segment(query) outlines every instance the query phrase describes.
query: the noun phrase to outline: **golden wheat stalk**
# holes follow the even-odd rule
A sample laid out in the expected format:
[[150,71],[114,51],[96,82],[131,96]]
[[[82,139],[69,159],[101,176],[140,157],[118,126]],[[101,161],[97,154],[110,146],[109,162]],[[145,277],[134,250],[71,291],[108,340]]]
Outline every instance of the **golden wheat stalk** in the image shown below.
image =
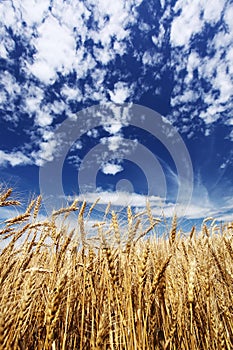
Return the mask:
[[1,193],[0,194],[0,203],[2,203],[6,201],[6,199],[10,197],[12,193],[13,189],[11,188],[7,189],[5,192]]
[[171,230],[170,232],[169,241],[171,245],[173,245],[175,241],[177,232],[177,217],[176,213],[173,217]]
[[190,309],[190,330],[191,336],[193,333],[193,312],[194,294],[195,279],[196,269],[196,262],[197,261],[193,260],[190,265],[189,275],[188,284],[188,301]]
[[61,277],[57,287],[54,291],[54,293],[46,311],[46,332],[45,347],[44,345],[45,350],[50,350],[55,336],[54,332],[58,319],[59,311],[61,307],[62,301],[62,295],[64,292],[64,288],[66,284],[67,280],[67,274],[65,274],[65,275]]
[[42,200],[42,196],[40,195],[39,195],[36,200],[36,201],[33,213],[33,218],[36,219],[38,215],[41,205]]
[[30,214],[28,213],[23,213],[25,214],[21,214],[13,218],[6,220],[5,221],[5,222],[7,226],[11,226],[17,224],[19,224],[23,222],[28,220],[30,218]]
[[172,256],[171,254],[164,262],[161,266],[156,275],[154,278],[154,279],[151,286],[150,291],[151,300],[155,299],[154,298],[154,294],[156,290],[156,289],[160,282],[168,266]]
[[112,225],[114,232],[116,242],[118,246],[120,245],[121,241],[120,229],[119,228],[118,219],[116,214],[115,211],[112,211]]
[[84,201],[80,210],[78,217],[79,228],[81,237],[81,240],[83,248],[85,248],[86,244],[86,236],[85,227],[84,218],[84,214],[86,207],[87,204],[86,201]]

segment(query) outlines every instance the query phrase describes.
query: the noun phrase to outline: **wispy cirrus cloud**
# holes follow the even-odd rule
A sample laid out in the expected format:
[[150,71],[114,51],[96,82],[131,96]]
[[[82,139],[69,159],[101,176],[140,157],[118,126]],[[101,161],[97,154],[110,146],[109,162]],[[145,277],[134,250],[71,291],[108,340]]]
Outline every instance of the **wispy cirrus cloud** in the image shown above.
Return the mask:
[[104,208],[110,203],[115,211],[120,213],[120,211],[130,206],[137,212],[142,212],[146,207],[149,202],[152,213],[154,217],[160,217],[173,218],[174,214],[178,214],[179,219],[195,220],[204,219],[208,217],[212,217],[218,221],[228,222],[232,220],[232,206],[220,209],[213,203],[209,201],[203,204],[200,198],[194,198],[188,206],[183,205],[182,203],[174,205],[172,202],[167,202],[165,198],[154,196],[146,196],[139,194],[121,191],[113,192],[99,190],[97,193],[89,192],[91,193],[86,192],[85,194],[73,197],[69,195],[66,199],[70,201],[77,199],[81,201],[86,201],[91,206],[99,197],[98,205],[96,206],[96,210],[101,210],[104,214]]

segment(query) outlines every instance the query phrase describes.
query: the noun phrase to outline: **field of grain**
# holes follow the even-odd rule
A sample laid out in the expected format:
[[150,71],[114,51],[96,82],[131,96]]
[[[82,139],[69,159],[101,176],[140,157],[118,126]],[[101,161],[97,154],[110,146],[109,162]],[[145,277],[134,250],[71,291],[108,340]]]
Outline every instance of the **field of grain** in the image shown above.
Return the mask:
[[[38,197],[30,203],[25,213],[5,221],[0,230],[1,243],[0,258],[0,349],[36,349],[40,350],[99,349],[117,349],[148,350],[152,349],[189,350],[233,349],[233,226],[229,224],[217,229],[207,221],[203,223],[201,232],[196,232],[195,226],[188,235],[182,235],[177,228],[175,217],[168,238],[153,235],[153,227],[159,224],[158,220],[153,218],[148,206],[149,226],[143,231],[140,222],[140,215],[134,215],[128,207],[126,229],[122,237],[116,212],[111,212],[111,221],[109,225],[104,222],[96,222],[94,229],[96,233],[91,239],[87,238],[85,217],[86,205],[75,202],[69,207],[60,209],[44,220],[38,220],[42,197]],[[8,189],[0,193],[0,207],[17,206],[19,201],[12,199],[12,190]],[[72,212],[77,215],[77,227],[68,228],[69,216]]]

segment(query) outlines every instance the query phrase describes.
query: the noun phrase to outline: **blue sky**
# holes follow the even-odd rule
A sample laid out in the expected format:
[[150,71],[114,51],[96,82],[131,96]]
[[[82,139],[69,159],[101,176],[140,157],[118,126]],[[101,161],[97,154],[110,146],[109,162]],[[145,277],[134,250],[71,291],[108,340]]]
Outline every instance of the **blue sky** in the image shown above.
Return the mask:
[[[232,220],[233,207],[233,1],[219,0],[210,1],[200,0],[159,0],[116,0],[56,1],[42,0],[3,0],[0,4],[0,181],[15,188],[19,196],[26,198],[34,193],[43,193],[45,208],[49,213],[51,208],[75,197],[85,198],[90,206],[98,196],[103,207],[110,200],[119,208],[130,205],[141,211],[148,199],[155,214],[171,217],[176,211],[186,219],[198,220],[209,215],[224,221]],[[9,211],[2,210],[0,218],[10,215]],[[138,112],[142,118],[139,122]]]

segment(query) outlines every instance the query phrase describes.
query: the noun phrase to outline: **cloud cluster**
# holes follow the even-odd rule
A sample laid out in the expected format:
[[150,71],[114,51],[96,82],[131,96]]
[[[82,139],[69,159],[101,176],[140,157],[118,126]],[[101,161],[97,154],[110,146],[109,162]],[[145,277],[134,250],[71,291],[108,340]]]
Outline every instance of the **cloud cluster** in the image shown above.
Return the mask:
[[192,121],[195,117],[201,118],[205,123],[207,128],[217,120],[229,125],[231,118],[230,112],[233,107],[233,69],[232,60],[233,28],[231,17],[233,13],[233,5],[223,0],[219,0],[212,3],[200,0],[196,2],[190,1],[184,2],[180,0],[176,2],[175,11],[177,14],[172,23],[170,39],[173,48],[172,57],[172,62],[174,69],[175,88],[172,95],[171,102],[174,112],[174,118],[180,119],[182,114],[190,114],[189,126],[190,130]]
[[[75,1],[66,2],[61,0],[51,3],[47,0],[39,1],[15,1],[6,0],[0,4],[1,37],[0,54],[5,63],[6,69],[0,72],[0,105],[5,121],[23,126],[22,116],[32,122],[30,139],[25,140],[28,157],[35,161],[35,138],[41,136],[37,131],[38,127],[51,134],[52,139],[53,124],[60,115],[72,118],[76,111],[74,107],[77,103],[83,106],[90,101],[94,103],[110,100],[117,104],[138,98],[148,87],[142,79],[152,68],[155,78],[154,93],[159,95],[162,91],[158,84],[162,74],[165,70],[173,72],[174,86],[171,98],[172,114],[168,116],[174,122],[189,114],[189,121],[182,123],[181,130],[192,135],[193,124],[192,120],[196,117],[203,119],[207,127],[219,119],[227,125],[231,125],[231,118],[229,112],[233,106],[233,95],[232,91],[233,71],[232,59],[233,55],[233,28],[232,21],[233,5],[223,0],[217,0],[214,4],[201,0],[195,2],[189,1],[177,0],[173,9],[163,1],[160,2],[161,10],[154,23],[141,18],[141,14],[138,10],[143,1],[139,0],[122,1],[118,0],[114,2],[101,0]],[[126,56],[131,45],[131,37],[137,26],[141,34],[151,46],[147,49],[134,46],[134,55],[141,64],[142,77],[130,82],[126,73],[110,70],[108,65],[113,63],[116,58]],[[39,165],[50,158],[49,152],[45,152],[45,142],[49,144],[49,140],[44,140],[42,135],[41,141],[37,139]],[[164,53],[168,49],[171,53],[171,62],[166,63]],[[115,75],[113,87],[109,82],[111,78],[109,74]],[[205,50],[199,51],[200,41],[206,46]],[[26,151],[24,145],[18,151]],[[167,39],[170,32],[170,43]],[[156,30],[151,29],[156,25]],[[149,2],[148,7],[153,5]]]
[[[31,122],[30,139],[24,135],[22,147],[18,150],[12,150],[5,154],[4,159],[9,155],[9,161],[10,165],[28,164],[28,158],[37,165],[41,165],[46,161],[51,160],[51,153],[55,145],[53,138],[53,129],[52,125],[61,114],[71,118],[75,115],[74,105],[80,102],[84,107],[89,99],[95,103],[105,101],[109,98],[116,103],[123,103],[132,93],[132,88],[123,81],[116,82],[112,90],[106,87],[105,77],[109,71],[106,66],[118,56],[125,55],[127,48],[126,42],[130,34],[130,28],[137,20],[137,8],[142,0],[132,0],[128,1],[118,0],[114,2],[101,0],[84,2],[78,1],[58,1],[51,3],[46,0],[40,1],[32,0],[14,1],[6,0],[0,4],[1,35],[3,39],[0,44],[0,54],[5,63],[6,69],[0,72],[0,105],[4,120],[21,128],[23,134],[25,117]],[[19,152],[27,152],[26,157],[19,157],[18,163],[11,161]],[[82,87],[79,83],[82,79],[85,83]],[[68,78],[73,74],[73,80]],[[39,150],[35,152],[35,146]]]

